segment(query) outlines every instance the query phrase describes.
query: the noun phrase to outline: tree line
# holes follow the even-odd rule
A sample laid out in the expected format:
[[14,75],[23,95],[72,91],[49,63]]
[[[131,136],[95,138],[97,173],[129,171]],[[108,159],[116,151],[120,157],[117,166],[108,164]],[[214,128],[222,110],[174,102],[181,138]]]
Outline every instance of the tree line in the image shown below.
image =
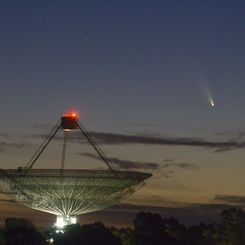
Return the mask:
[[0,231],[0,244],[7,245],[42,245],[46,244],[63,245],[69,244],[70,245],[82,244],[97,245],[101,244],[112,245],[162,245],[166,244],[173,245],[210,245],[214,244],[223,245],[239,245],[245,244],[245,214],[243,210],[239,208],[232,208],[221,211],[220,215],[220,222],[209,224],[202,223],[189,226],[180,223],[179,220],[173,217],[161,217],[158,213],[144,212],[139,212],[134,219],[133,228],[124,228],[106,227],[103,223],[99,222],[92,224],[87,224],[83,225],[77,224],[66,226],[62,232],[57,232],[54,226],[50,228],[42,234],[26,219],[12,218],[6,219],[4,225]]

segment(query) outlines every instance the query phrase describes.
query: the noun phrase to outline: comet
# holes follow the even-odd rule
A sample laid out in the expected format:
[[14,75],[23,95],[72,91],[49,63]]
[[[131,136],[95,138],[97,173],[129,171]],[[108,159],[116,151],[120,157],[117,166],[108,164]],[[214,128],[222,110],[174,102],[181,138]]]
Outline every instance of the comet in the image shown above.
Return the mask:
[[200,66],[198,62],[196,63],[197,67],[197,81],[204,96],[205,101],[208,105],[210,107],[214,108],[216,104],[214,100],[213,93],[212,93],[209,85],[209,81],[208,80],[204,74],[203,70],[202,72],[202,67]]
[[209,96],[208,101],[210,106],[213,107],[215,106],[214,100],[213,100],[212,96]]
[[204,95],[205,96],[210,107],[214,107],[215,105],[215,103],[210,89],[208,85],[208,82],[207,81],[203,79],[200,84],[201,84],[203,89]]

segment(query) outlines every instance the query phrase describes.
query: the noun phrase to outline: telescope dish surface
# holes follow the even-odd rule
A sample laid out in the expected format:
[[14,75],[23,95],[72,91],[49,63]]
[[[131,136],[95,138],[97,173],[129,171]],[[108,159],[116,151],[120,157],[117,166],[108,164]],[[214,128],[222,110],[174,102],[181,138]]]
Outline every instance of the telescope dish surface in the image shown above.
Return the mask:
[[152,176],[148,173],[127,171],[116,171],[112,172],[109,170],[86,170],[66,169],[62,171],[59,169],[30,169],[26,175],[22,170],[5,169],[0,171],[0,187],[7,193],[14,197],[16,201],[30,208],[54,214],[60,216],[72,216],[91,212],[101,210],[116,204],[123,199],[134,192],[136,188],[146,179]]

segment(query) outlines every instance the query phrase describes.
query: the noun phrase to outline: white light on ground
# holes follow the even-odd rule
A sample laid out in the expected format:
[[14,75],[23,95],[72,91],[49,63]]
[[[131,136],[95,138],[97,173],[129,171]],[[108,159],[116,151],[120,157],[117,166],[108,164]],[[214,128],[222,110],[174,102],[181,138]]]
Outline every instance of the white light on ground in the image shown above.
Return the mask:
[[57,219],[55,225],[56,226],[59,228],[63,228],[65,225],[65,224],[64,220],[62,216],[57,216]]
[[71,224],[76,224],[77,222],[77,220],[75,216],[68,217],[70,216],[65,217],[61,216],[57,216],[57,219],[55,225],[58,229],[63,229],[64,227],[65,226]]
[[72,224],[76,224],[77,222],[77,221],[76,217],[71,217],[70,220],[71,225]]

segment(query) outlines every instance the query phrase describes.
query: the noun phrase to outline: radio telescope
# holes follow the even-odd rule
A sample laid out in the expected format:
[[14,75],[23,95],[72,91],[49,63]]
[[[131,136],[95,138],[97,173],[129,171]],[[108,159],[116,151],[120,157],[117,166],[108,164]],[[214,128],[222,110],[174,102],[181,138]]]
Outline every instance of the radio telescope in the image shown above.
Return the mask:
[[[145,179],[152,176],[148,173],[128,171],[116,171],[98,144],[93,139],[78,119],[75,113],[63,115],[42,145],[38,149],[32,157],[26,168],[10,169],[0,169],[0,187],[2,191],[13,197],[17,202],[30,208],[57,215],[56,226],[61,227],[68,224],[76,223],[76,216],[82,214],[91,212],[101,210],[116,204],[134,192],[137,187],[141,186]],[[74,130],[79,130],[83,136],[93,148],[100,159],[107,165],[108,170],[64,169],[66,151],[67,135]],[[63,130],[64,134],[63,139],[63,147],[61,165],[60,169],[33,169],[34,165],[59,130]]]

